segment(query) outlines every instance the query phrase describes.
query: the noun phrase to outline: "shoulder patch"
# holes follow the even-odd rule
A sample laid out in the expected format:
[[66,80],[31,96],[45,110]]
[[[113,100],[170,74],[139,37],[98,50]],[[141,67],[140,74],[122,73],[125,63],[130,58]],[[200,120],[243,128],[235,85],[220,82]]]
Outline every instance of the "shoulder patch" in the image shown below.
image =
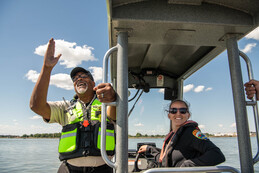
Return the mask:
[[205,140],[209,139],[205,136],[207,135],[205,135],[199,130],[195,129],[192,133],[195,137],[199,139]]

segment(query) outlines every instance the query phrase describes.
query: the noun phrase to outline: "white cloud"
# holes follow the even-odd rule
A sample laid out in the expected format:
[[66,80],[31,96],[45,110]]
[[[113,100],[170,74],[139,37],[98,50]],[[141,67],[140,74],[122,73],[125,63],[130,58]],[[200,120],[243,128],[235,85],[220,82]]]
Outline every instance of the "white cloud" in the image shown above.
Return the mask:
[[57,74],[51,75],[50,81],[50,85],[53,85],[59,88],[64,88],[62,89],[70,90],[74,89],[73,83],[70,77],[70,75],[62,73]]
[[[83,61],[95,61],[97,60],[92,53],[93,48],[86,45],[81,46],[77,46],[77,45],[74,41],[73,43],[62,40],[55,40],[55,56],[56,56],[61,53],[62,55],[59,61],[61,65],[67,66],[65,67],[68,68],[72,68],[82,64]],[[43,45],[41,45],[36,48],[34,53],[43,57],[47,48],[47,44]]]
[[89,67],[89,71],[90,70],[95,81],[102,81],[102,75],[103,71],[102,67]]
[[28,118],[33,120],[38,119],[42,119],[42,117],[38,115],[35,115],[35,116]]
[[213,89],[214,88],[209,87],[205,89],[205,91],[209,91]]
[[160,93],[164,93],[164,89],[159,89],[158,92]]
[[250,39],[252,39],[259,40],[259,27],[258,27],[251,32],[245,36],[245,38]]
[[[202,92],[203,92],[205,87],[206,86],[200,85],[196,87],[195,88],[194,84],[189,84],[185,86],[184,85],[183,92],[185,93],[193,90],[193,91],[197,93]],[[209,87],[205,89],[205,91],[208,91],[212,90],[214,88],[211,87]]]
[[194,85],[193,84],[189,84],[185,86],[184,85],[183,92],[185,93],[191,91],[194,87]]
[[234,127],[235,128],[236,127],[236,123],[232,123],[230,126],[230,127]]
[[[51,76],[50,81],[50,85],[53,85],[59,88],[65,89],[67,90],[71,90],[75,87],[73,87],[73,83],[70,77],[70,75],[62,73],[58,73],[60,74],[55,74]],[[37,80],[39,76],[39,73],[33,70],[29,70],[27,74],[25,75],[27,79],[35,83],[36,83]]]
[[39,72],[38,74],[37,72],[33,70],[29,70],[26,75],[25,75],[27,79],[35,83],[36,83],[37,80],[39,76]]
[[138,124],[134,124],[134,126],[139,127],[145,126],[141,123],[136,123]]
[[[250,43],[246,45],[244,49],[241,49],[242,52],[247,53],[251,52],[252,48],[256,46],[258,44],[254,43]],[[259,33],[258,32],[258,34],[259,34]]]
[[223,126],[223,124],[218,124],[218,125],[221,129]]
[[204,86],[200,85],[201,86],[197,86],[194,90],[194,92],[199,93],[197,92],[202,92],[204,90]]
[[16,118],[15,120],[14,118],[13,122],[17,122]]
[[199,125],[198,127],[201,129],[205,129],[205,125]]

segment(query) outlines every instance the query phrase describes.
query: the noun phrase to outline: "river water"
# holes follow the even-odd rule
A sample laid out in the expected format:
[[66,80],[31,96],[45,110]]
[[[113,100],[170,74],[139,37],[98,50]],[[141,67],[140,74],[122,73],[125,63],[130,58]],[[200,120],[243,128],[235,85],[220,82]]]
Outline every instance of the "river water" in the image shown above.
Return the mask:
[[[58,155],[57,151],[59,139],[12,139],[0,138],[0,173],[17,173],[15,172],[24,173],[53,173],[57,172],[60,162],[58,159]],[[239,158],[237,142],[237,138],[233,137],[221,137],[217,138],[210,138],[222,151],[226,157],[226,161],[220,165],[226,165],[234,167],[239,169]],[[158,148],[162,146],[163,138],[129,138],[129,149],[136,149],[138,142],[155,142]],[[256,146],[257,146],[255,137],[251,137],[251,141],[254,155],[257,151]],[[255,172],[259,172],[259,163],[255,165]]]

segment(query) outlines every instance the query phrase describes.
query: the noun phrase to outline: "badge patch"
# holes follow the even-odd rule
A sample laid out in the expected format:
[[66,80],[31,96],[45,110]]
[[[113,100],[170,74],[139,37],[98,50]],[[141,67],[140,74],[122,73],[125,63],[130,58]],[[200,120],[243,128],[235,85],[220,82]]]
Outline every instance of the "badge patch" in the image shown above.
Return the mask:
[[208,139],[202,132],[196,129],[191,133],[196,137],[196,138],[206,140]]

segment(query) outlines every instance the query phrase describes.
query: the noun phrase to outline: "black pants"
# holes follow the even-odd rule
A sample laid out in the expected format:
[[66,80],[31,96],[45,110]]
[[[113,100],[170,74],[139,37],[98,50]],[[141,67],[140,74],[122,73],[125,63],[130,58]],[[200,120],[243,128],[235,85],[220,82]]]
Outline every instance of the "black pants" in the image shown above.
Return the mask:
[[78,167],[71,165],[66,162],[63,162],[60,166],[58,172],[59,173],[113,173],[113,169],[107,165],[106,164],[101,166],[95,167]]

